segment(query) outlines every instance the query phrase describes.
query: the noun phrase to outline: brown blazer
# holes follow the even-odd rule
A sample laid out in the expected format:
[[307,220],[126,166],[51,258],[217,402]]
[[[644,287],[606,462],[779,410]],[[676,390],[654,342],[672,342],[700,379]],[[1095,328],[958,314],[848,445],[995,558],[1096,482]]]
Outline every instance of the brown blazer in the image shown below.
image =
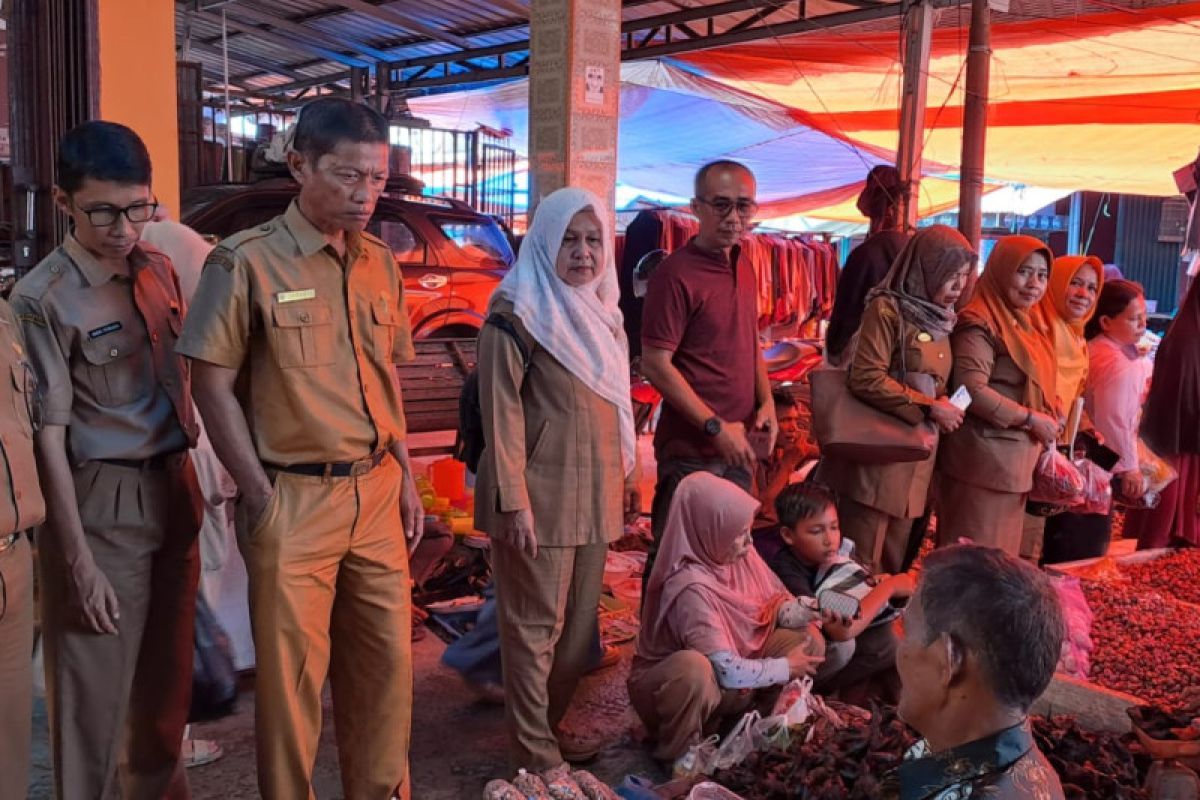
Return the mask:
[[622,534],[624,480],[617,408],[587,387],[535,341],[505,301],[494,309],[508,318],[531,354],[529,370],[524,372],[519,347],[509,334],[493,325],[485,325],[478,339],[479,389],[486,445],[480,461],[476,485],[475,528],[494,534],[502,525],[501,513],[531,508],[539,547],[578,546],[615,541]]
[[1009,356],[1002,341],[981,325],[968,324],[958,326],[951,339],[954,352],[953,389],[965,384],[972,398],[963,426],[958,431],[943,438],[939,451],[938,468],[944,475],[975,486],[1000,492],[1025,493],[1032,488],[1032,476],[1042,447],[1021,427],[1029,410],[1022,403],[1027,377]]
[[[893,302],[879,297],[866,309],[848,377],[848,388],[860,400],[914,425],[923,421],[931,399],[895,379],[903,371],[899,342],[905,347],[904,364],[909,374],[922,373],[934,376],[937,396],[944,395],[952,364],[950,340],[921,341],[921,330],[902,318]],[[935,460],[931,457],[925,461],[889,464],[864,464],[827,458],[822,461],[819,478],[841,495],[896,518],[916,518],[924,512]]]

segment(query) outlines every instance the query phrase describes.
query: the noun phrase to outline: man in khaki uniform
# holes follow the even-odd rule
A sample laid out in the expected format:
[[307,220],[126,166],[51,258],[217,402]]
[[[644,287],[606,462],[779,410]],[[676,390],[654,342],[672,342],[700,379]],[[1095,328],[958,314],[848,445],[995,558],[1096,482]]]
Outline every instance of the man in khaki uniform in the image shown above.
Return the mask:
[[38,418],[35,403],[35,383],[33,370],[26,358],[23,337],[15,314],[6,302],[0,299],[0,744],[0,800],[25,800],[31,751],[33,613],[32,564],[29,542],[23,531],[43,522],[45,507],[36,476],[33,446],[34,421]]
[[122,125],[94,120],[69,131],[59,147],[56,204],[73,219],[73,234],[14,287],[13,298],[41,388],[43,427],[37,435],[37,457],[48,509],[47,524],[39,535],[40,583],[56,794],[61,798],[187,798],[189,793],[179,754],[191,696],[194,603],[199,567],[196,539],[201,519],[199,491],[187,451],[195,443],[196,427],[186,362],[173,353],[184,312],[175,271],[164,254],[139,244],[140,229],[155,211],[149,154],[135,133]]
[[286,213],[268,223],[226,239],[208,258],[179,350],[195,361],[196,397],[215,449],[242,492],[234,519],[250,578],[251,616],[257,657],[256,720],[259,787],[268,800],[312,798],[311,778],[321,725],[320,690],[330,673],[343,788],[348,800],[409,797],[407,763],[412,695],[409,577],[404,535],[419,541],[422,517],[405,444],[406,432],[395,365],[414,356],[399,269],[385,243],[363,232],[388,178],[388,127],[381,115],[366,106],[331,98],[307,104],[296,126],[288,165],[302,189]]

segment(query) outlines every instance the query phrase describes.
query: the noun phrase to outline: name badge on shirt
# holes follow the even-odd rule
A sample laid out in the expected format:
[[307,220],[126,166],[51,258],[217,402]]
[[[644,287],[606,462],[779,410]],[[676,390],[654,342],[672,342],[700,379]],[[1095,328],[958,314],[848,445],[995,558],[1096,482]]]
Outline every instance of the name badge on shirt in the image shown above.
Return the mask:
[[94,340],[101,337],[121,330],[123,326],[120,321],[114,321],[100,327],[88,331],[88,336],[89,340]]
[[313,299],[317,296],[315,289],[304,289],[300,290],[278,292],[276,296],[277,303],[282,304]]

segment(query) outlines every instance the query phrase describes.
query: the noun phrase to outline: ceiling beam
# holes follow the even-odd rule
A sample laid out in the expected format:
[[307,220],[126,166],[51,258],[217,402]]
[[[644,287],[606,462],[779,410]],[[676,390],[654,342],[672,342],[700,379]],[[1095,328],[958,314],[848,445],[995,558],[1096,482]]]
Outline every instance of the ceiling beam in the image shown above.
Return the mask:
[[[370,67],[371,63],[362,59],[344,54],[297,38],[284,35],[227,17],[227,29],[240,31],[262,40],[269,41],[289,49],[302,48],[330,60],[340,63],[345,66]],[[195,15],[218,26],[222,25],[222,15],[198,10]]]
[[[423,23],[389,8],[385,8],[363,0],[340,0],[340,5],[349,11],[355,12],[409,32],[416,33],[464,49],[470,48],[472,44],[468,39]],[[491,0],[493,5],[499,5],[501,0]]]
[[[305,80],[308,76],[288,67],[274,63],[269,60],[250,55],[241,54],[230,48],[229,61],[250,66],[274,74],[281,75],[296,80]],[[223,58],[224,55],[221,48],[193,40],[190,44],[190,48],[218,58]],[[179,49],[181,54],[183,49],[181,45]]]
[[270,14],[247,5],[239,5],[230,8],[227,13],[235,13],[238,17],[247,18],[269,25],[274,29],[282,33],[293,36],[320,46],[329,46],[332,39],[338,39],[333,44],[344,46],[376,60],[385,61],[392,59],[393,55],[357,42],[345,40],[316,29]]
[[529,5],[523,6],[516,0],[491,0],[491,5],[495,7],[510,13],[522,20],[528,21],[530,16],[531,10]]

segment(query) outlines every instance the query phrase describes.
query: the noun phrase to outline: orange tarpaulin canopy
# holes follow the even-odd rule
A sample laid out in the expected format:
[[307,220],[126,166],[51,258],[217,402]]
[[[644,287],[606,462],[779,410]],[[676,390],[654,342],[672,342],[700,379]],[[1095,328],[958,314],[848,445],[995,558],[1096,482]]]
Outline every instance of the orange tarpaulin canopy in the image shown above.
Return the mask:
[[[1196,155],[1200,142],[1200,2],[1072,17],[1009,22],[993,25],[986,173],[992,179],[1072,190],[1087,189],[1155,195],[1176,194],[1170,172]],[[862,143],[888,149],[896,148],[901,72],[896,31],[860,32],[841,30],[736,46],[682,56],[694,67],[732,86],[779,102],[801,112],[805,121]],[[934,30],[930,61],[924,159],[956,167],[960,158],[967,10],[949,7],[938,12],[941,25],[960,17],[963,25]]]

